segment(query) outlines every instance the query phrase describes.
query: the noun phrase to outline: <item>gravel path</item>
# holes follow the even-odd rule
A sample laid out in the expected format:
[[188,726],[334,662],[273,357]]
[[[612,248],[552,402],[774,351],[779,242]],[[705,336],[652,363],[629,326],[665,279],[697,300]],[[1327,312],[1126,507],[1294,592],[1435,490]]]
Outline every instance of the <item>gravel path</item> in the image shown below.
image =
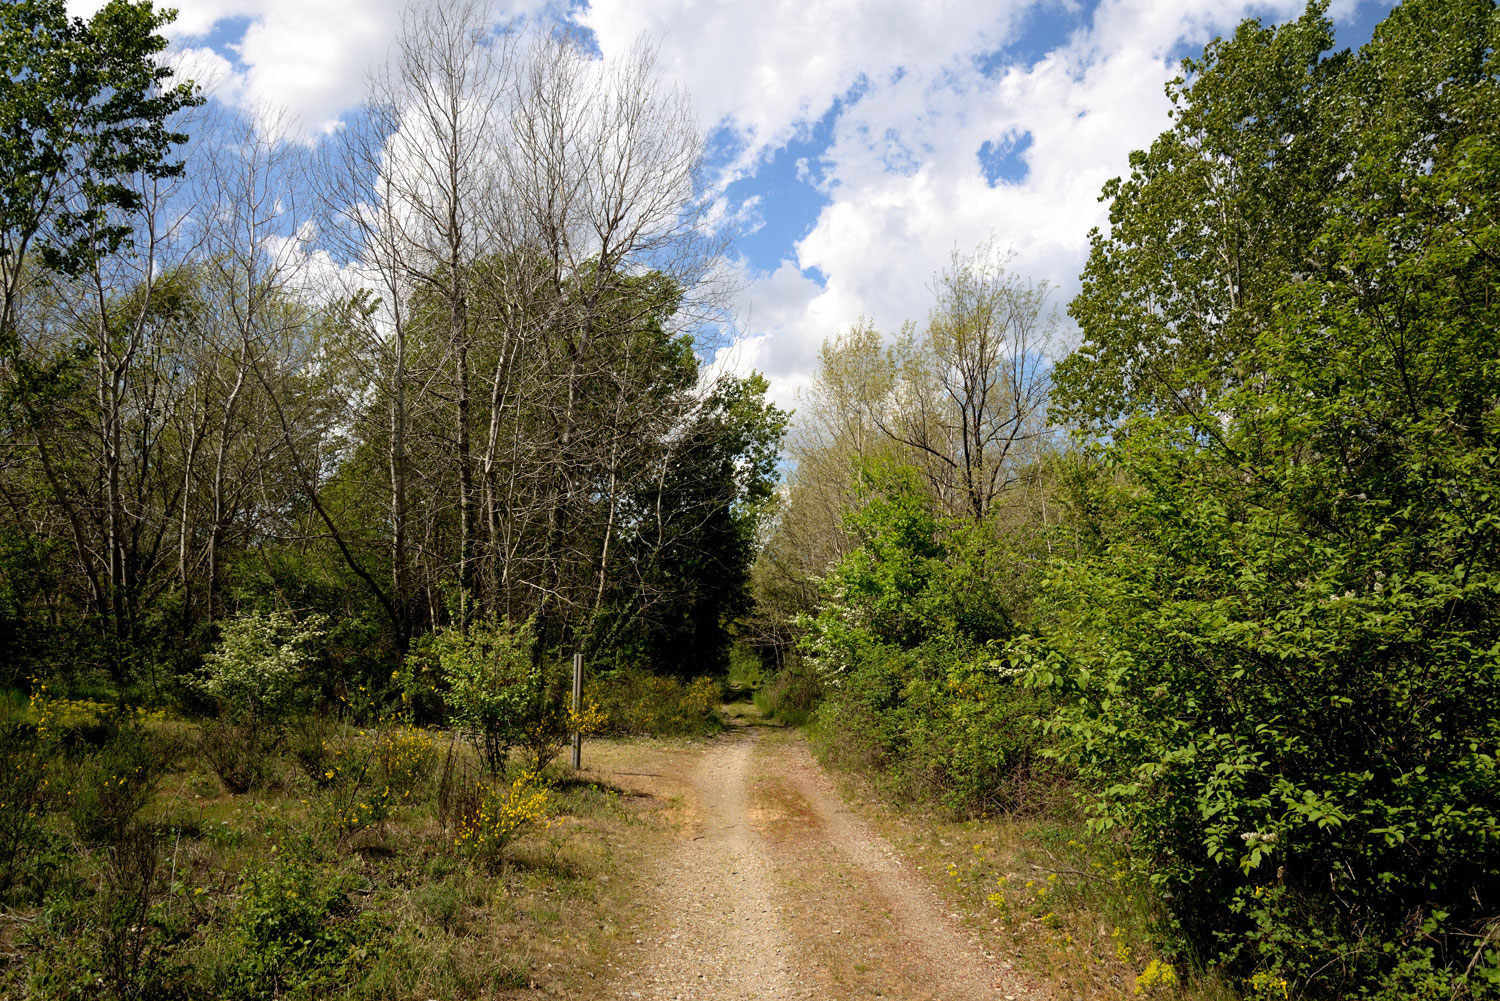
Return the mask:
[[644,924],[635,956],[619,957],[620,975],[600,992],[605,998],[697,1001],[872,997],[1000,1001],[1033,997],[1016,976],[991,959],[921,877],[905,868],[892,846],[845,806],[801,741],[742,728],[707,744],[697,756],[680,759],[687,774],[666,776],[682,798],[680,834],[674,851],[642,879],[647,886]]

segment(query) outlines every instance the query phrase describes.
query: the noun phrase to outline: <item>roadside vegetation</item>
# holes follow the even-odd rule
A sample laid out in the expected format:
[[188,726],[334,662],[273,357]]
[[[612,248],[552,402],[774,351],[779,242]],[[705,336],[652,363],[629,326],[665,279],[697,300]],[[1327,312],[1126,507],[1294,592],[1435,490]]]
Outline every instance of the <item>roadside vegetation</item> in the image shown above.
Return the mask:
[[1185,64],[1167,129],[1103,190],[1112,225],[1094,235],[1080,294],[1067,305],[1083,341],[1066,356],[1050,340],[1046,290],[1013,276],[993,250],[959,258],[938,278],[928,322],[891,341],[863,325],[829,341],[789,442],[797,465],[754,577],[760,605],[745,634],[769,672],[759,691],[768,708],[804,717],[828,760],[854,768],[899,801],[944,811],[952,882],[1032,964],[1052,969],[1080,995],[1479,999],[1500,993],[1500,723],[1500,538],[1494,513],[1500,453],[1499,227],[1500,20],[1491,2],[1416,2],[1400,4],[1359,52],[1335,53],[1323,7],[1274,29],[1250,22]]
[[[414,725],[403,692],[383,698],[359,690],[333,704],[310,705],[284,693],[306,692],[308,631],[275,637],[275,620],[252,620],[247,628],[230,629],[205,683],[225,700],[216,715],[192,722],[166,710],[130,710],[113,703],[52,696],[46,684],[0,711],[0,832],[7,862],[1,871],[0,994],[36,998],[493,997],[529,987],[576,991],[618,951],[631,904],[626,879],[663,828],[655,804],[553,763],[569,729],[603,730],[603,712],[591,701],[577,714],[556,700],[516,701],[475,723],[456,696],[449,729]],[[705,732],[715,726],[717,701],[702,696],[711,683],[664,680],[652,686],[649,704],[636,704],[637,689],[597,686],[638,725],[669,699],[671,732]],[[480,672],[492,688],[523,689],[530,659],[490,659]]]

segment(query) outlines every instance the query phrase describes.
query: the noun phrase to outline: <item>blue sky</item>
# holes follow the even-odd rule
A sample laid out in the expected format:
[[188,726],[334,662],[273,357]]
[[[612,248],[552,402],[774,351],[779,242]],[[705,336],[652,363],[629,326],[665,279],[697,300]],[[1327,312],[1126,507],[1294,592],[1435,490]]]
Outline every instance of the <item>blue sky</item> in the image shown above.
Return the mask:
[[[655,41],[662,74],[691,94],[707,144],[707,176],[717,212],[736,235],[730,263],[738,284],[736,342],[719,360],[728,367],[765,371],[779,401],[790,404],[810,377],[820,342],[865,316],[888,332],[925,317],[930,278],[951,256],[989,242],[1010,252],[1013,271],[1053,284],[1059,308],[1076,287],[1091,227],[1106,222],[1098,188],[1168,124],[1163,86],[1186,56],[1248,15],[1278,22],[1301,12],[1300,0],[1036,0],[763,0],[733,3],[708,0],[605,0],[560,4],[542,0],[496,0],[496,18],[568,19],[589,33],[603,56],[623,52],[642,36]],[[357,105],[368,68],[384,57],[404,0],[180,0],[173,46],[221,103],[268,121],[282,107],[301,123],[301,141],[313,141]],[[1392,5],[1386,0],[1335,0],[1331,7],[1341,47],[1361,45]],[[98,0],[73,0],[80,13]]]
[[[864,88],[858,85],[838,97],[818,119],[804,122],[785,144],[769,150],[752,172],[730,184],[724,193],[732,204],[759,198],[742,228],[736,247],[754,272],[773,272],[815,225],[820,213],[836,196],[828,190],[819,160],[830,144],[836,121]],[[1074,4],[1038,4],[1029,9],[1016,35],[999,48],[973,56],[974,65],[987,77],[996,78],[1013,66],[1030,67],[1067,44],[1072,33],[1088,27],[1099,2]],[[1024,184],[1030,168],[1026,154],[1035,140],[1030,131],[1010,131],[986,140],[973,152],[980,171],[990,186]],[[1357,47],[1365,42],[1393,4],[1374,0],[1345,8],[1336,24],[1338,47]],[[710,163],[724,169],[733,158],[723,152],[739,148],[734,128],[720,125],[711,136]],[[1207,34],[1182,42],[1173,53],[1175,59],[1200,54]],[[1275,7],[1248,6],[1249,13],[1280,21]]]

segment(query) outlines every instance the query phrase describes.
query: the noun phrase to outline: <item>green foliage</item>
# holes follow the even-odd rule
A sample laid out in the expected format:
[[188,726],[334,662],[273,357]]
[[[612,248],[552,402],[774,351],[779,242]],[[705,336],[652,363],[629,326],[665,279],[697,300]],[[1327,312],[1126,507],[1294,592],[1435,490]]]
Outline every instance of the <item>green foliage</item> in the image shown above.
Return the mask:
[[383,930],[372,915],[359,913],[348,898],[354,882],[347,873],[292,856],[253,865],[243,876],[240,887],[240,902],[231,930],[230,950],[222,967],[210,974],[219,996],[238,999],[321,997],[344,990],[376,951]]
[[663,480],[651,472],[640,497],[628,505],[645,515],[637,529],[624,537],[623,557],[627,564],[598,612],[591,635],[622,651],[629,660],[658,673],[671,673],[685,681],[702,674],[718,674],[727,668],[730,624],[749,610],[749,580],[756,553],[756,534],[777,480],[776,466],[789,415],[765,399],[770,386],[763,376],[754,373],[744,378],[721,377],[687,426],[668,435],[667,452],[655,460],[671,475]]
[[[1072,363],[1074,411],[1100,420],[1125,413],[1099,454],[1115,477],[1094,493],[1104,518],[1049,572],[1043,594],[1053,619],[1043,639],[1017,646],[1017,656],[1061,702],[1052,725],[1060,756],[1079,770],[1095,830],[1128,831],[1134,865],[1153,880],[1185,942],[1249,980],[1323,997],[1495,996],[1493,888],[1500,879],[1500,572],[1500,254],[1500,130],[1500,19],[1492,3],[1407,3],[1396,9],[1358,56],[1315,60],[1328,30],[1318,11],[1276,32],[1249,27],[1208,51],[1174,125],[1127,185],[1109,188],[1120,225],[1096,244],[1077,315],[1089,341]],[[1303,153],[1261,161],[1244,191],[1268,218],[1286,205],[1298,228],[1250,240],[1254,213],[1232,216],[1248,260],[1289,262],[1257,273],[1256,304],[1209,301],[1170,317],[1129,307],[1134,291],[1162,281],[1156,249],[1169,233],[1197,233],[1206,202],[1196,166],[1155,154],[1185,141],[1197,123],[1244,124],[1253,139],[1270,110],[1317,132]],[[1303,169],[1315,150],[1336,158],[1336,179]],[[1182,295],[1225,278],[1214,272],[1181,283]],[[1126,380],[1118,361],[1133,352],[1144,361]],[[1185,269],[1207,264],[1177,247]],[[1129,380],[1150,373],[1160,393]]]
[[770,676],[754,693],[754,701],[763,714],[788,725],[799,726],[807,722],[826,692],[815,666],[802,657],[795,655],[789,658],[785,666]]
[[1340,173],[1339,132],[1328,117],[1339,101],[1326,86],[1348,62],[1344,57],[1322,58],[1333,41],[1332,25],[1316,4],[1302,17],[1274,29],[1246,20],[1231,37],[1213,40],[1200,59],[1184,62],[1185,75],[1168,86],[1174,123],[1145,150],[1131,154],[1129,176],[1106,183],[1102,197],[1110,202],[1110,228],[1090,233],[1091,251],[1079,294],[1068,309],[1087,334],[1082,345],[1057,365],[1055,411],[1103,428],[1131,412],[1177,412],[1184,403],[1197,408],[1243,376],[1240,362],[1271,313],[1278,289],[1305,265],[1305,251],[1328,213],[1322,197]]
[[222,624],[220,643],[206,656],[203,675],[197,687],[216,702],[223,718],[230,722],[243,724],[253,730],[278,726],[299,695],[298,684],[325,632],[326,620],[322,615],[309,615],[300,620],[279,610],[266,613],[252,611]]
[[1042,742],[1037,720],[1048,700],[1015,684],[1016,671],[1000,655],[1014,628],[1004,592],[996,583],[1011,557],[988,523],[939,517],[916,472],[910,468],[871,462],[860,471],[859,505],[847,518],[848,531],[860,544],[836,565],[823,584],[826,599],[807,635],[808,656],[826,690],[815,717],[828,750],[887,770],[903,794],[940,797],[957,813],[974,813],[1027,807]]
[[[167,122],[180,109],[202,102],[191,83],[170,85],[172,71],[157,59],[168,43],[158,31],[171,21],[174,12],[155,10],[150,2],[110,1],[87,21],[68,17],[63,0],[18,0],[0,9],[0,161],[7,165],[0,187],[0,259],[8,276],[20,267],[28,249],[36,250],[47,268],[75,275],[95,256],[114,252],[125,243],[130,230],[115,213],[139,210],[142,196],[128,183],[133,174],[160,179],[180,174],[183,166],[166,160],[171,149],[187,138],[168,129]],[[6,315],[0,318],[0,336],[10,336],[11,282],[6,282]]]
[[117,723],[109,740],[95,753],[87,756],[79,763],[68,792],[65,811],[76,837],[85,844],[119,845],[125,842],[137,823],[137,817],[151,798],[168,763],[156,744],[140,724]]
[[430,701],[432,693],[441,693],[452,723],[472,741],[494,775],[504,770],[511,748],[522,747],[534,772],[544,768],[565,744],[570,733],[581,724],[587,733],[596,725],[571,712],[571,673],[557,661],[535,655],[535,641],[530,620],[517,625],[506,620],[487,619],[474,621],[465,629],[456,626],[437,630],[410,654],[401,679],[408,703]]
[[57,749],[57,744],[34,724],[13,717],[0,719],[0,898],[31,876],[34,863],[47,851],[48,839],[43,820],[48,804],[50,782]]
[[503,771],[509,751],[520,737],[519,722],[524,702],[522,682],[534,671],[532,653],[535,642],[530,621],[517,625],[504,620],[482,620],[471,623],[467,630],[455,627],[436,630],[425,643],[408,657],[402,684],[409,692],[424,684],[440,684],[453,722],[478,748],[492,773]]
[[614,672],[591,674],[585,679],[584,705],[596,707],[603,720],[603,732],[619,736],[702,736],[715,732],[721,724],[718,715],[720,692],[717,682],[705,677],[687,683],[677,678],[634,669],[624,669]]
[[275,756],[285,738],[285,722],[292,707],[304,697],[303,682],[327,623],[321,615],[305,616],[301,621],[284,612],[250,612],[222,624],[220,643],[207,655],[201,677],[193,685],[215,702],[220,718],[204,723],[199,740],[199,751],[231,792],[243,793],[263,783],[274,772]]

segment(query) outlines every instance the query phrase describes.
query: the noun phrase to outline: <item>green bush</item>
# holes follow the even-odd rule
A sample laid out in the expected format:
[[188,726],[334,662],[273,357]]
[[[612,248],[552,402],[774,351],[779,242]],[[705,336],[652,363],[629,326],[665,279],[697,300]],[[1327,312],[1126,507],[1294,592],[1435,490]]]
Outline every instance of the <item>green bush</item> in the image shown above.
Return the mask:
[[357,980],[359,972],[376,952],[386,931],[373,916],[358,911],[348,898],[354,882],[348,874],[299,858],[285,857],[252,866],[242,877],[239,892],[240,902],[231,925],[227,950],[209,976],[218,996],[237,999],[308,998],[342,995]]
[[[1500,17],[1490,0],[1409,0],[1395,8],[1360,53],[1327,55],[1334,33],[1320,6],[1275,29],[1250,24],[1212,46],[1175,87],[1173,126],[1131,159],[1131,176],[1110,183],[1111,229],[1098,234],[1073,310],[1086,341],[1059,370],[1059,410],[1093,423],[1103,475],[1073,552],[1052,567],[1044,593],[1053,621],[1028,654],[1035,678],[1060,700],[1052,733],[1084,782],[1094,827],[1128,837],[1134,866],[1160,891],[1173,939],[1238,976],[1316,998],[1496,997],[1500,992],[1500,768],[1500,118]],[[1245,171],[1228,187],[1203,165],[1226,162]],[[1236,233],[1233,260],[1215,255]]]
[[806,654],[824,694],[814,716],[822,747],[853,764],[881,770],[902,796],[939,799],[959,815],[1033,806],[1042,773],[1040,716],[1049,701],[1045,695],[1020,687],[1003,649],[1012,631],[1010,606],[1018,589],[1013,581],[1003,588],[995,582],[1020,562],[991,524],[939,516],[916,471],[876,462],[861,469],[858,505],[846,520],[859,545],[836,565],[823,584],[825,598],[816,618],[807,623]]
[[97,752],[84,758],[77,767],[66,802],[66,812],[75,835],[85,844],[118,845],[127,840],[127,834],[135,828],[138,816],[152,797],[167,764],[161,751],[141,725],[127,722],[116,725],[112,735]]
[[299,696],[303,673],[314,657],[314,649],[324,635],[326,617],[312,614],[300,621],[288,613],[274,611],[269,613],[251,612],[222,623],[220,643],[206,656],[203,672],[195,686],[216,702],[221,718],[255,731],[277,727]]
[[304,674],[324,633],[326,617],[311,614],[300,621],[288,614],[252,612],[223,623],[219,645],[206,657],[202,674],[193,685],[216,704],[218,719],[203,725],[198,748],[229,791],[242,794],[265,782],[275,772],[275,756],[284,741],[286,718],[303,694]]
[[535,642],[530,621],[515,624],[503,619],[474,621],[465,629],[454,627],[439,629],[409,655],[403,669],[402,682],[408,701],[428,701],[428,693],[440,694],[450,722],[472,742],[493,774],[504,770],[510,749],[522,738],[522,715],[528,701],[527,679],[540,669],[534,669],[532,651]]
[[709,678],[700,678],[691,682],[632,668],[589,677],[584,685],[585,704],[595,708],[602,717],[602,732],[619,736],[678,736],[705,735],[716,731],[722,725],[718,715],[720,692],[717,682]]
[[793,726],[802,725],[808,721],[824,694],[824,686],[815,668],[803,658],[795,656],[789,659],[788,664],[765,680],[754,692],[754,701],[763,715]]
[[847,765],[882,771],[893,792],[904,798],[939,800],[954,814],[965,816],[1033,809],[1049,802],[1058,767],[1041,756],[1046,744],[1040,723],[1051,699],[1019,684],[1014,671],[987,652],[964,656],[933,643],[911,651],[877,643],[860,651],[844,674],[830,685],[813,715],[818,744],[828,756]]
[[535,656],[535,641],[530,620],[516,625],[507,620],[493,619],[471,622],[466,630],[455,627],[438,630],[407,658],[402,681],[406,705],[427,704],[438,694],[445,703],[449,720],[473,743],[494,775],[503,771],[512,748],[521,747],[532,771],[542,770],[566,744],[572,731],[597,732],[602,722],[596,707],[586,698],[583,711],[575,714],[571,707],[571,672],[556,660]]

